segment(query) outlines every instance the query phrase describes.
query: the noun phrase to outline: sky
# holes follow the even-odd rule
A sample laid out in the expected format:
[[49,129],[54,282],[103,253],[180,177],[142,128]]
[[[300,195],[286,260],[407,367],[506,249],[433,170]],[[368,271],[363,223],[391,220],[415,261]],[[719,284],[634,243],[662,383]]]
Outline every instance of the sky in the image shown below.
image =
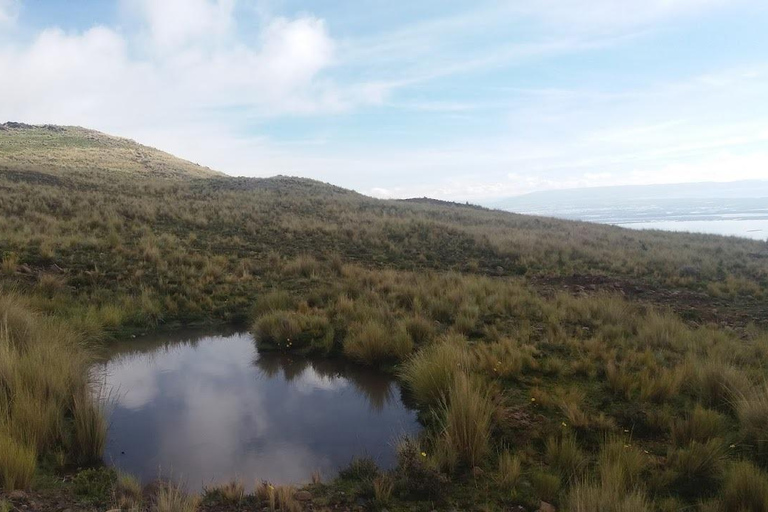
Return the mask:
[[162,0],[0,0],[0,121],[78,125],[130,138],[232,175],[252,176],[293,175],[318,179],[378,197],[428,196],[451,200],[481,202],[547,189],[613,185],[768,179],[768,3],[763,0],[409,0]]

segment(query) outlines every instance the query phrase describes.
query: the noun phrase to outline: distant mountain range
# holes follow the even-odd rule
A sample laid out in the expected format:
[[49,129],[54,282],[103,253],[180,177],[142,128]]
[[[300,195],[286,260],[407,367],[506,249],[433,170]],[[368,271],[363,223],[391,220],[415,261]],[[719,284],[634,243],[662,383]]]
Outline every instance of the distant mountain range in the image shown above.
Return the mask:
[[758,180],[745,180],[725,183],[711,182],[633,186],[618,186],[542,191],[490,202],[486,206],[514,212],[615,224],[661,220],[711,220],[727,218],[768,218],[768,181]]

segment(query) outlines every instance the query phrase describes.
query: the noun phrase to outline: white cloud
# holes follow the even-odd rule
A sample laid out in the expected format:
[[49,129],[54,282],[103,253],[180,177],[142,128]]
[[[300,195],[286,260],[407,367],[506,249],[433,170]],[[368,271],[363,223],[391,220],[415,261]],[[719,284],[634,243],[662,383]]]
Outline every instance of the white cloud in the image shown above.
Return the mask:
[[211,41],[228,35],[233,27],[233,13],[236,0],[123,0],[128,10],[133,12],[144,20],[154,44],[162,51],[169,51],[194,41],[199,40]]
[[[0,81],[0,118],[42,123],[78,124],[126,135],[143,126],[204,126],[221,122],[228,115],[221,110],[237,107],[240,122],[252,118],[299,112],[305,113],[335,111],[347,107],[343,91],[318,76],[333,63],[335,46],[323,21],[309,16],[293,19],[279,18],[268,21],[259,38],[250,46],[233,40],[220,44],[211,44],[203,40],[182,50],[148,55],[134,49],[137,39],[109,27],[95,27],[83,32],[65,32],[56,28],[44,30],[27,46],[0,46],[0,76],[14,78]],[[177,2],[151,2],[160,13],[151,14],[148,23],[155,25],[161,45],[191,40],[202,35],[204,27],[192,24],[176,29],[164,29],[165,16],[171,17],[170,6],[176,6],[183,21],[185,9]],[[202,2],[196,9],[210,9],[216,27],[225,25],[226,12],[230,3],[222,1],[218,3]]]

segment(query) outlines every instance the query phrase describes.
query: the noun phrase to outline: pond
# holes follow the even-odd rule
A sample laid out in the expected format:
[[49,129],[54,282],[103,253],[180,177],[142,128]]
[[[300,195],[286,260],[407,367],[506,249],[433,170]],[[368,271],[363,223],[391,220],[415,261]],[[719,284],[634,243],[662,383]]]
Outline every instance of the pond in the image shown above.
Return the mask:
[[405,434],[415,434],[419,429],[415,411],[404,405],[400,387],[389,375],[332,360],[313,360],[272,353],[259,353],[250,334],[234,332],[203,333],[199,332],[148,337],[114,344],[109,358],[96,369],[109,395],[109,427],[105,461],[148,482],[160,477],[178,480],[191,489],[239,478],[249,487],[261,479],[280,484],[308,482],[313,471],[329,480],[355,457],[370,456],[383,468],[394,466],[396,439]]

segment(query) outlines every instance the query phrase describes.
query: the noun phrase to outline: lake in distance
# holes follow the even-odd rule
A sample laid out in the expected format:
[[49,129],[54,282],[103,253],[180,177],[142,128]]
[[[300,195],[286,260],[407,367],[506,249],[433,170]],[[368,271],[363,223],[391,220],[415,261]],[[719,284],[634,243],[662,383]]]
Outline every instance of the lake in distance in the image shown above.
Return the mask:
[[145,483],[161,477],[177,480],[191,490],[240,478],[249,488],[263,479],[279,485],[307,483],[315,470],[328,480],[357,456],[371,456],[383,469],[395,465],[395,446],[399,436],[416,434],[420,430],[415,411],[403,404],[400,387],[389,375],[337,361],[313,360],[273,353],[259,354],[251,334],[234,332],[182,333],[157,335],[115,344],[109,359],[97,366],[97,373],[109,395],[109,427],[105,461],[140,478]]

